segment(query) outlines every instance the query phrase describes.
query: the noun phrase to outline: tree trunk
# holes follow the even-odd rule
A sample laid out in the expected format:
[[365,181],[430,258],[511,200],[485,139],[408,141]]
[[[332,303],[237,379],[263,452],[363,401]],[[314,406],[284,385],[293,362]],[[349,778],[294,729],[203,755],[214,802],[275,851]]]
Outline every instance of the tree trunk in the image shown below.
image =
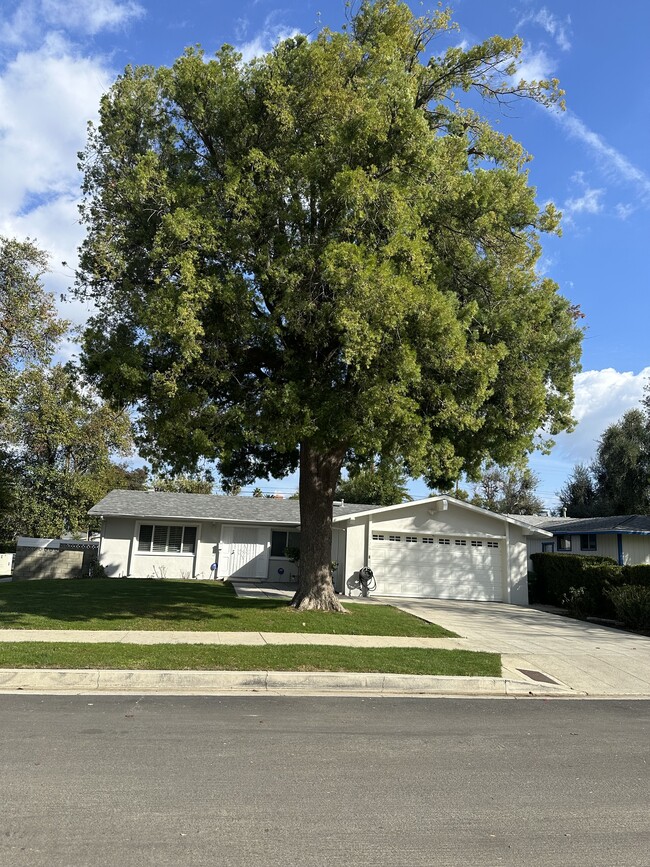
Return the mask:
[[319,452],[308,441],[300,444],[300,467],[299,490],[300,512],[300,561],[298,589],[290,604],[299,610],[345,611],[335,595],[331,572],[332,521],[334,496],[345,452],[342,447],[325,454]]

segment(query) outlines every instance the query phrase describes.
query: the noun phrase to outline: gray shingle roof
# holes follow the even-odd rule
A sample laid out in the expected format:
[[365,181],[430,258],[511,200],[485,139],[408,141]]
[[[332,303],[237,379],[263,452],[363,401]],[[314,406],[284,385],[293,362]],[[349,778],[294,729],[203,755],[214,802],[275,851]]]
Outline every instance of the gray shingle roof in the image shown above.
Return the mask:
[[644,534],[650,533],[650,515],[620,515],[615,516],[574,519],[568,518],[556,519],[552,525],[546,526],[546,529],[552,530],[554,534],[601,533]]
[[[192,494],[121,490],[113,490],[89,510],[89,515],[182,520],[239,521],[262,523],[299,525],[299,500],[280,500],[240,496],[216,496],[204,494]],[[377,507],[358,504],[346,504],[334,507],[334,517],[363,512]]]

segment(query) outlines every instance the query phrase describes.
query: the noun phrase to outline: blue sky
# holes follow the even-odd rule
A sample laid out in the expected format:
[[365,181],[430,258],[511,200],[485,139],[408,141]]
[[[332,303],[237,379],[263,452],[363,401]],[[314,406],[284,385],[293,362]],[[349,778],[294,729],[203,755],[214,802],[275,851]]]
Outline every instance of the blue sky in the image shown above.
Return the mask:
[[[650,5],[644,0],[628,0],[620,14],[605,4],[581,0],[558,2],[459,0],[451,4],[460,30],[438,45],[478,42],[489,36],[519,34],[525,42],[521,74],[529,78],[558,77],[566,93],[567,111],[561,115],[524,102],[503,110],[490,106],[488,116],[535,155],[529,173],[541,204],[551,200],[564,212],[563,237],[545,239],[541,267],[586,314],[583,371],[576,380],[576,432],[560,436],[550,456],[534,456],[530,464],[541,477],[540,492],[550,507],[576,461],[589,461],[604,427],[638,402],[650,372],[647,332],[650,311],[648,242],[650,234],[650,91],[646,85],[647,37],[650,32]],[[189,44],[201,43],[209,54],[226,41],[238,47],[247,58],[268,50],[276,41],[298,31],[312,33],[326,25],[337,30],[346,19],[343,0],[312,2],[257,0],[236,4],[210,0],[3,0],[0,11],[0,234],[35,238],[52,256],[53,270],[47,286],[59,296],[69,287],[81,233],[76,210],[80,190],[75,155],[84,145],[87,120],[95,117],[100,96],[126,64],[170,64]],[[63,314],[82,323],[88,311],[79,303],[61,303]],[[278,489],[295,489],[294,480],[283,480]],[[425,495],[425,485],[415,483],[413,494]],[[75,352],[72,343],[63,352]]]

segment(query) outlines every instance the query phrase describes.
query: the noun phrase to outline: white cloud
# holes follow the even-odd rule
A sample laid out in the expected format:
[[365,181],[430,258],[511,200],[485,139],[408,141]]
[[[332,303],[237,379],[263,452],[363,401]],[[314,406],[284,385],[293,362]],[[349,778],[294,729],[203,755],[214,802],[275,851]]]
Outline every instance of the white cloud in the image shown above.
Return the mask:
[[563,214],[565,218],[569,218],[576,214],[586,213],[589,214],[599,214],[603,209],[603,205],[601,200],[604,193],[604,189],[585,187],[581,195],[577,197],[567,199],[562,207]]
[[121,2],[117,0],[42,0],[42,10],[46,23],[55,26],[78,30],[85,33],[94,34],[106,29],[116,29],[134,19],[141,17],[145,14],[143,7],[132,0]]
[[594,456],[598,440],[606,427],[615,422],[629,409],[638,408],[644,389],[650,377],[650,367],[646,367],[636,374],[630,371],[622,373],[612,368],[585,371],[577,375],[575,381],[575,393],[574,416],[579,423],[573,433],[560,435],[557,439],[556,452],[570,459],[572,463],[579,462],[589,462]]
[[71,188],[78,188],[77,153],[85,144],[87,120],[96,115],[100,97],[110,81],[107,71],[99,61],[77,55],[65,40],[53,34],[38,50],[20,52],[0,74],[0,189],[4,190],[0,204],[0,220],[18,214],[41,197],[52,197],[68,193]]
[[266,18],[263,28],[251,39],[237,46],[237,49],[242,55],[244,62],[248,62],[253,59],[269,52],[277,43],[295,36],[300,32],[298,29],[285,26],[287,25],[273,23],[273,13]]
[[599,439],[606,428],[619,420],[626,411],[638,408],[650,376],[650,367],[646,367],[638,373],[618,371],[612,368],[584,371],[576,376],[574,415],[577,421],[576,429],[571,433],[564,433],[557,436],[555,446],[549,455],[534,453],[530,459],[530,466],[542,479],[539,492],[547,508],[556,508],[559,502],[556,495],[566,482],[576,463],[590,464],[595,456]]
[[650,203],[650,177],[637,167],[632,164],[625,156],[605,141],[599,134],[588,128],[586,124],[574,114],[568,111],[563,113],[553,112],[553,116],[564,128],[568,135],[579,140],[590,148],[598,158],[606,174],[635,185],[640,197],[644,203]]
[[571,46],[569,35],[569,30],[571,22],[570,15],[563,20],[556,16],[545,7],[543,7],[536,12],[528,14],[517,23],[517,29],[528,23],[536,24],[541,27],[553,38],[560,49],[564,51],[570,50]]
[[554,77],[553,73],[555,62],[543,49],[531,51],[525,48],[522,52],[517,71],[514,77],[518,81],[522,79],[528,82],[537,81],[548,80]]
[[73,32],[94,35],[103,30],[116,29],[145,14],[143,7],[134,0],[19,0],[14,6],[13,16],[7,16],[0,26],[0,42],[16,45],[26,45],[43,36],[50,30]]
[[624,221],[636,210],[635,206],[631,204],[627,203],[618,203],[615,207],[616,214],[618,218]]

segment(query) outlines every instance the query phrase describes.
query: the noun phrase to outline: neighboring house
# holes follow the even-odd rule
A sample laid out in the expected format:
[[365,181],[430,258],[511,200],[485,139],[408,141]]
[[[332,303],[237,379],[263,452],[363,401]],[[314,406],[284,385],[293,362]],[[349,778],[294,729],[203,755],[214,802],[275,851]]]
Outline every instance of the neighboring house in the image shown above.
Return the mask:
[[553,534],[552,540],[542,540],[529,537],[529,556],[533,553],[544,551],[590,555],[608,556],[612,558],[620,565],[632,565],[650,563],[650,515],[624,515],[619,516],[583,518],[520,516],[521,520],[537,527],[545,529]]
[[[335,584],[338,592],[355,595],[359,592],[358,570],[369,565],[375,574],[376,594],[401,596],[488,600],[527,605],[527,538],[552,539],[552,534],[514,517],[496,514],[444,495],[383,508],[343,503],[334,505],[332,554]],[[253,578],[272,581],[295,581],[299,565],[284,557],[286,547],[299,547],[299,502],[292,500],[115,490],[89,511],[91,515],[103,518],[99,559],[109,576],[188,578]]]

